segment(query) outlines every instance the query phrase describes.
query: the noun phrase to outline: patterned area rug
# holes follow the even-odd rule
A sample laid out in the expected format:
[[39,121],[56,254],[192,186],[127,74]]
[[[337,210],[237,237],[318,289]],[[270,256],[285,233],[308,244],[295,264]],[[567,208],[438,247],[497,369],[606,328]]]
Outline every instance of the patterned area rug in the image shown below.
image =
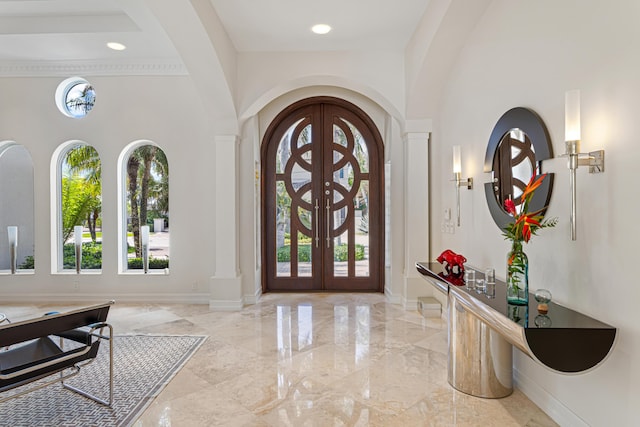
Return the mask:
[[[171,336],[126,335],[114,337],[114,397],[113,410],[54,384],[0,404],[0,426],[128,426],[133,424],[136,419],[197,350],[207,337],[200,336]],[[80,373],[66,382],[83,389],[101,398],[108,399],[108,342],[102,342],[96,361],[81,369]]]

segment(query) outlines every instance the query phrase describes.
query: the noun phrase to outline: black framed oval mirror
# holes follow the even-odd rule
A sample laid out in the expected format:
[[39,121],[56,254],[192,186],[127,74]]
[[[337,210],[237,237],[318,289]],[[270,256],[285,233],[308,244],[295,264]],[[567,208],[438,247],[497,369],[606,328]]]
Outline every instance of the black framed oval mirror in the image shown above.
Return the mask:
[[[514,219],[504,209],[504,199],[511,198],[518,207],[520,200],[520,195],[532,175],[538,175],[542,173],[541,166],[542,161],[553,157],[551,141],[545,125],[541,118],[532,110],[522,107],[516,107],[503,114],[494,127],[489,140],[485,157],[484,172],[492,174],[491,182],[485,183],[485,195],[488,207],[492,217],[497,226],[502,229]],[[542,184],[534,194],[530,204],[531,210],[540,210],[548,206],[550,200],[553,184],[553,174],[548,174]]]

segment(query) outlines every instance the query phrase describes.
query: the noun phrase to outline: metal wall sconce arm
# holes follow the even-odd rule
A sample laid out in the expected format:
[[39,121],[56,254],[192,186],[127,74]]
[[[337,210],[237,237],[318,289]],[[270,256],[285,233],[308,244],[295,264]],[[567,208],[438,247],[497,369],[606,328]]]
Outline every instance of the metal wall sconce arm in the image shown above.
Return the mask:
[[570,171],[571,205],[570,220],[571,240],[575,241],[577,233],[576,229],[577,207],[576,184],[576,170],[581,166],[589,166],[589,173],[600,173],[604,172],[604,150],[599,150],[586,153],[580,153],[580,138],[581,134],[580,125],[580,90],[572,90],[565,93],[565,135],[566,153],[560,157],[568,157],[568,167]]

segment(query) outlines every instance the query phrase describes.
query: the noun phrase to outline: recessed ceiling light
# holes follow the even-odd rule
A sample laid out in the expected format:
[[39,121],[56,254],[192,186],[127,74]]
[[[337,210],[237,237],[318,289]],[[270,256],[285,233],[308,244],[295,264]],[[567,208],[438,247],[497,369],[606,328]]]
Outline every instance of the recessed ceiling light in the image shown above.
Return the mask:
[[319,34],[326,34],[330,32],[332,28],[329,25],[325,24],[316,24],[318,25],[314,25],[311,29],[314,33]]
[[106,44],[108,45],[106,46],[113,50],[120,51],[125,50],[126,48],[126,46],[120,43],[114,42],[110,42]]

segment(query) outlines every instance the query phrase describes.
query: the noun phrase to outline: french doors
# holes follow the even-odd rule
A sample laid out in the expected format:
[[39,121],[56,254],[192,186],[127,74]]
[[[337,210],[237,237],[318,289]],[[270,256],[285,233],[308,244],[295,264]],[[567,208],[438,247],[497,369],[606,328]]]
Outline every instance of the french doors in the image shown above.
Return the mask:
[[267,131],[262,151],[263,191],[263,290],[268,291],[381,291],[384,261],[383,202],[383,154],[381,138],[372,121],[357,107],[340,99],[322,97],[307,99],[289,107],[277,117]]

